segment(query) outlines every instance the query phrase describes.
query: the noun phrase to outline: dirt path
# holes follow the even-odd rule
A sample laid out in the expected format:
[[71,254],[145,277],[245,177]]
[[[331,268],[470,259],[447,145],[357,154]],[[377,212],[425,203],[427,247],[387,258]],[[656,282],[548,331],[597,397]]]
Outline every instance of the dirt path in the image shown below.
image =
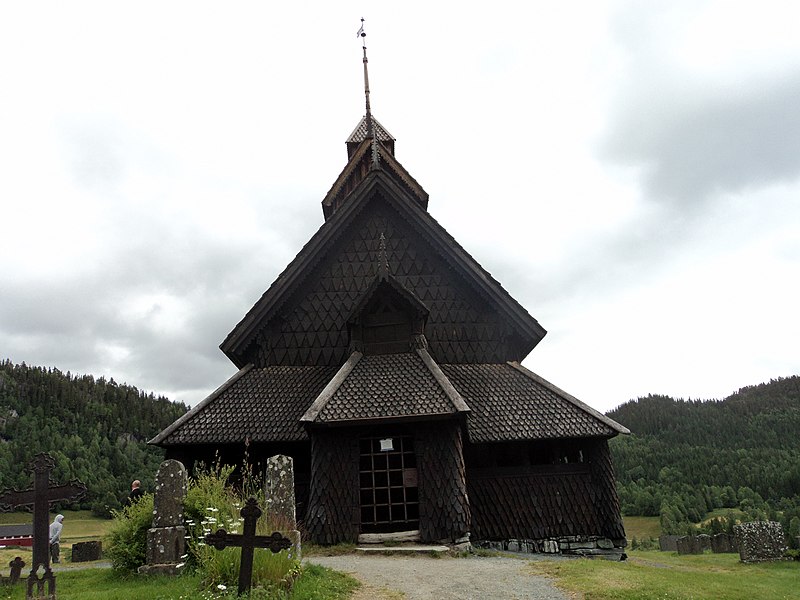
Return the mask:
[[518,600],[568,600],[569,596],[555,587],[547,578],[526,572],[527,561],[514,558],[497,557],[446,558],[344,555],[329,557],[309,557],[308,561],[351,574],[362,582],[363,586],[353,600],[484,600],[489,599]]

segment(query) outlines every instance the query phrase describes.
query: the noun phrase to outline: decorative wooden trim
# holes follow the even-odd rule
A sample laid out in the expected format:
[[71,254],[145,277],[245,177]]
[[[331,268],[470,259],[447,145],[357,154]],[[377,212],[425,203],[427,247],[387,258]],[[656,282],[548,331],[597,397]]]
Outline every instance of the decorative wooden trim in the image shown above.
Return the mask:
[[463,413],[471,412],[471,410],[462,397],[439,367],[425,348],[419,348],[414,351],[418,354],[437,382],[451,401],[458,412]]
[[352,353],[350,357],[326,386],[311,406],[299,421],[309,423],[313,422],[330,399],[360,360],[363,355],[357,351]]

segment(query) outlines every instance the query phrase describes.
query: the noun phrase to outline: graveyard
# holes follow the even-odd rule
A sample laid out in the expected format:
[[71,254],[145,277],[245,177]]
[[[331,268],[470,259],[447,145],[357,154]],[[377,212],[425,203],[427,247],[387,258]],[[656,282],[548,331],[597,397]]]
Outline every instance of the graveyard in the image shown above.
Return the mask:
[[[561,589],[597,599],[723,598],[737,600],[792,597],[800,571],[800,563],[787,561],[748,564],[741,561],[738,553],[716,553],[706,550],[699,554],[679,554],[675,551],[658,551],[657,546],[652,550],[631,550],[625,562],[579,559],[553,562],[532,557],[526,564],[526,573],[554,578]],[[108,566],[107,560],[87,564],[73,563],[65,555],[58,569],[58,597],[67,600],[82,598],[125,599],[132,597],[166,598],[226,598],[222,590],[202,592],[202,576],[188,571],[177,577],[158,575],[122,576]],[[294,595],[286,598],[350,598],[357,589],[358,582],[345,575],[318,568],[307,569],[302,580],[298,580]],[[64,547],[69,548],[74,541],[107,540],[113,521],[92,516],[86,511],[66,511]],[[17,555],[30,565],[31,549],[0,549],[0,574],[8,576],[8,565]],[[455,557],[430,558],[430,573],[444,573],[451,560],[478,560],[491,553],[483,551],[473,558]],[[315,555],[353,552],[351,547],[323,548],[305,545],[302,552],[312,560]],[[25,598],[24,585],[0,586],[0,597],[4,600],[21,600]],[[0,513],[0,525],[22,520],[30,513]],[[637,536],[653,527],[635,518],[627,528]],[[304,597],[303,586],[308,586],[315,591]],[[256,548],[256,554],[270,551]]]

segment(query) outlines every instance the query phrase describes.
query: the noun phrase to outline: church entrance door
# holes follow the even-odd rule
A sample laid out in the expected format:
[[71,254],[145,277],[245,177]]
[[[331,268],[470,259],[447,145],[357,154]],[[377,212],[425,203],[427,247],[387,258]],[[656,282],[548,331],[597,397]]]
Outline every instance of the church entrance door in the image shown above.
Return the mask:
[[419,506],[417,480],[416,458],[412,436],[397,436],[395,437],[366,437],[360,439],[360,489],[361,529],[362,533],[381,533],[419,529]]

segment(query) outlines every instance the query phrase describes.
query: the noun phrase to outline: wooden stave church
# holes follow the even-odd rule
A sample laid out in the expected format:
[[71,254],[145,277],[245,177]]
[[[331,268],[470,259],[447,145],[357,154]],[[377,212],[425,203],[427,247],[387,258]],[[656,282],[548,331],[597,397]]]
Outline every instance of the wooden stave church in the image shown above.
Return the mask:
[[299,520],[312,541],[323,544],[356,541],[361,533],[418,530],[420,541],[454,543],[466,541],[538,551],[589,552],[623,548],[626,543],[607,440],[628,430],[519,364],[547,333],[427,212],[428,194],[394,157],[395,138],[371,116],[368,111],[347,140],[348,162],[321,203],[326,221],[219,347],[240,370],[222,386],[150,441],[183,463],[259,461],[278,453],[294,457]]

